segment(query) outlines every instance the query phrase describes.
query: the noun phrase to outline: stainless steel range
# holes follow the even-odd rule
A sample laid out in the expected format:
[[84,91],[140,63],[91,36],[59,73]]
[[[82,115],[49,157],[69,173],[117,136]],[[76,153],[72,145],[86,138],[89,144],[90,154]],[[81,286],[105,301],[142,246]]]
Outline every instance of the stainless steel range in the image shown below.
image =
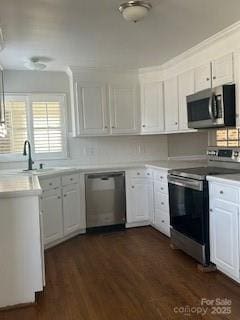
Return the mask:
[[234,163],[238,161],[240,153],[235,149],[223,148],[225,149],[210,148],[207,153],[209,160],[208,166],[193,168],[170,170],[168,178],[170,214],[171,234],[171,241],[173,245],[190,255],[202,264],[206,266],[210,264],[209,233],[209,201],[208,184],[206,177],[210,175],[231,174],[240,172],[240,169],[233,168],[229,168],[229,161]]

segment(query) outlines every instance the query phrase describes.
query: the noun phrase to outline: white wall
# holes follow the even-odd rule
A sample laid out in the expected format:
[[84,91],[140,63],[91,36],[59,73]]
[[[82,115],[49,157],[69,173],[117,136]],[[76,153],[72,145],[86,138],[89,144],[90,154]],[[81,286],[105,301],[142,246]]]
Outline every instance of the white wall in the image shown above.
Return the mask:
[[202,132],[192,133],[188,133],[176,134],[168,135],[168,156],[171,157],[180,157],[198,155],[206,155],[206,151],[208,144],[208,134],[207,130]]

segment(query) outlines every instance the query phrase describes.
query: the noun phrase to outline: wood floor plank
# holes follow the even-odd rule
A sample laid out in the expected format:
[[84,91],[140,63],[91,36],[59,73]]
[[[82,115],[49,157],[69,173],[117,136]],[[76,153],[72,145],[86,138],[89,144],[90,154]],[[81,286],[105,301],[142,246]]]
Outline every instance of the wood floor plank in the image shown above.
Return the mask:
[[[46,252],[46,277],[47,285],[43,293],[39,294],[36,305],[25,308],[0,312],[0,320],[126,320],[153,320],[162,319],[166,320],[179,319],[240,319],[240,286],[236,283],[218,272],[206,274],[198,271],[196,263],[192,258],[177,250],[172,250],[169,245],[169,239],[150,227],[145,227],[105,234],[81,235]],[[210,299],[221,298],[227,298],[232,300],[231,315],[212,315],[209,308],[207,315],[203,317],[193,312],[188,315],[174,312],[174,308],[187,306],[192,307],[199,307],[202,298]]]

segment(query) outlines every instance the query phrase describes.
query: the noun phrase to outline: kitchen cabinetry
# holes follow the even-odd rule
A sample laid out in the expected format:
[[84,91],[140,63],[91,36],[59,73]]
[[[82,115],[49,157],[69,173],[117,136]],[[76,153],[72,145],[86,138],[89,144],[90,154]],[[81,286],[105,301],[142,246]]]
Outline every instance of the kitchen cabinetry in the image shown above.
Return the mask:
[[43,220],[44,240],[44,244],[47,244],[57,240],[63,237],[63,230],[62,207],[62,201],[61,192],[60,188],[55,189],[45,190],[43,195],[41,199],[41,210],[43,214]]
[[178,122],[178,81],[177,77],[172,77],[174,78],[167,79],[164,83],[164,88],[165,108],[165,128],[167,132],[176,131],[177,131],[179,127]]
[[141,131],[143,133],[160,133],[164,131],[164,110],[163,87],[163,82],[159,81],[143,83],[141,85],[141,116],[142,114]]
[[137,99],[137,88],[132,86],[116,85],[110,85],[109,90],[109,102],[110,120],[111,134],[131,134],[139,132],[139,113]]
[[195,88],[196,92],[213,87],[214,87],[226,84],[226,83],[230,83],[234,81],[233,66],[233,55],[234,54],[230,53],[222,57],[216,59],[211,62],[209,62],[195,69]]
[[77,135],[105,135],[109,133],[109,124],[107,104],[106,90],[106,86],[101,83],[83,82],[76,82],[75,86],[76,102],[77,107],[76,118],[75,120],[76,124]]
[[233,54],[231,53],[212,61],[212,87],[216,87],[225,84],[230,83],[234,81],[233,66]]
[[217,268],[240,283],[239,258],[240,260],[239,241],[239,199],[238,197],[240,189],[223,183],[210,182],[210,243],[211,261],[216,264]]
[[189,130],[188,127],[187,106],[187,96],[193,94],[194,92],[194,70],[191,70],[179,75],[178,80],[178,88],[179,108],[179,130],[182,131]]
[[200,66],[195,69],[195,90],[196,92],[201,91],[206,89],[211,88],[211,64],[212,63],[208,62],[205,64]]
[[127,217],[127,226],[133,226],[148,225],[149,223],[153,218],[153,188],[151,176],[151,172],[148,170],[146,175],[145,170],[129,170],[126,175],[126,183]]
[[[109,135],[134,134],[140,131],[140,117],[137,85],[119,84],[110,84],[99,82],[84,82],[76,81],[74,87],[74,103],[73,126],[75,129],[74,136],[94,136]],[[107,96],[107,91],[110,94]]]
[[41,198],[41,209],[43,217],[43,234],[45,246],[49,247],[64,240],[69,237],[78,233],[85,232],[86,227],[84,185],[84,176],[75,173],[70,175],[64,175],[61,177],[46,178],[40,177],[40,183],[43,189],[43,194]]
[[153,170],[153,186],[154,194],[153,198],[154,202],[154,213],[153,226],[161,232],[168,236],[170,236],[170,224],[169,205],[168,188],[167,175],[167,171],[161,170]]

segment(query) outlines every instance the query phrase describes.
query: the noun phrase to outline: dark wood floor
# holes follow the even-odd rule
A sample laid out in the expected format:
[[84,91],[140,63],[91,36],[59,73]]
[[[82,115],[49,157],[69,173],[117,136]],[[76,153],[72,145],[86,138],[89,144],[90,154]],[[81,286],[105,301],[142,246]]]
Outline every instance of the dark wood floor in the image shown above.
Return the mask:
[[240,319],[240,286],[218,272],[209,274],[203,274],[197,270],[195,261],[181,252],[170,249],[168,239],[150,227],[141,228],[108,234],[94,235],[84,235],[77,237],[46,252],[46,267],[47,285],[44,293],[39,295],[37,304],[27,308],[0,312],[0,320],[81,320],[149,320],[162,319],[166,320],[177,319],[202,319],[202,317],[193,313],[189,316],[174,312],[174,307],[182,307],[186,306],[195,307],[199,306],[201,298],[213,299],[218,298],[227,298],[232,300],[232,310],[231,315],[213,315],[209,312],[204,319]]

